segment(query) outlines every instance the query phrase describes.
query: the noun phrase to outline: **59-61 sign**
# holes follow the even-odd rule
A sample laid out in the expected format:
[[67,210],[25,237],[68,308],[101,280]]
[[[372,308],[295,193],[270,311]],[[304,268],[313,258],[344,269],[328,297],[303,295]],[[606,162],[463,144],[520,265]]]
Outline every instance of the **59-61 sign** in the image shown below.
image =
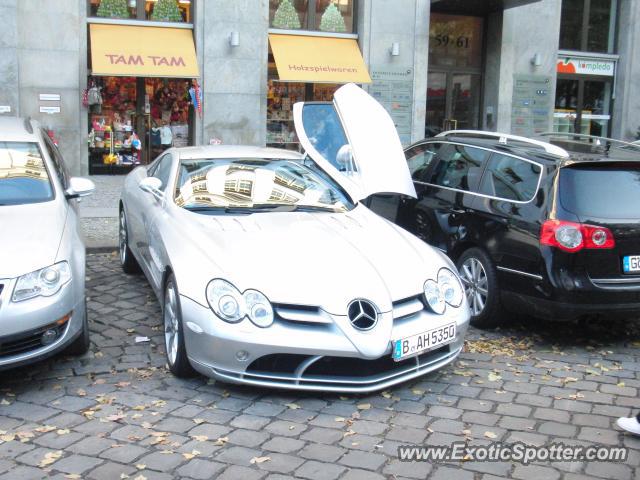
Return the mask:
[[470,44],[470,38],[467,36],[451,36],[447,34],[438,34],[432,37],[436,47],[441,47],[454,46],[458,48],[469,48]]

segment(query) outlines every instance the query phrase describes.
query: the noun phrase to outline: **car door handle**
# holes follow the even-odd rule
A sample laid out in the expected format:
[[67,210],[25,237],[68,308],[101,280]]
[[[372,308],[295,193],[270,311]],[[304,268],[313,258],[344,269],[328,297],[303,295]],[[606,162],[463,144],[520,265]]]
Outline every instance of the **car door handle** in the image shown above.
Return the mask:
[[452,208],[451,213],[458,214],[466,213],[466,210],[462,209],[453,209]]

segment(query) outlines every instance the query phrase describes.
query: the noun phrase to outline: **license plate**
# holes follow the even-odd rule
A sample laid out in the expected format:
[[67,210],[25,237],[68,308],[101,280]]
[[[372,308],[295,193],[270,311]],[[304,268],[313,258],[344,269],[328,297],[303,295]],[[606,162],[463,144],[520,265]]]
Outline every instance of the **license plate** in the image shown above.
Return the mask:
[[401,339],[393,341],[394,348],[392,356],[393,360],[398,361],[444,345],[454,341],[456,334],[456,324],[452,323],[425,332]]
[[640,255],[633,255],[631,256],[627,256],[623,257],[623,273],[640,273]]

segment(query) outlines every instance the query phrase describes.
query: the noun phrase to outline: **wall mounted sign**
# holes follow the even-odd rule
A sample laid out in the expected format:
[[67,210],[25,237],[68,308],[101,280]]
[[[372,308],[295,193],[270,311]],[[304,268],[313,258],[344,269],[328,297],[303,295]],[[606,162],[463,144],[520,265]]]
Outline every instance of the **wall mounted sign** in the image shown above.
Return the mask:
[[61,98],[61,94],[45,94],[41,93],[40,95],[39,93],[39,100],[42,101],[47,101],[60,102]]
[[564,56],[559,56],[557,63],[557,73],[607,76],[614,76],[615,70],[615,61],[608,59],[589,59]]
[[554,103],[555,92],[551,90],[552,80],[551,76],[533,75],[522,75],[514,74],[512,104],[511,127],[511,134],[528,137],[532,137],[550,130]]
[[39,110],[40,113],[53,114],[61,113],[61,107],[59,106],[41,106],[40,105]]
[[394,122],[402,144],[408,146],[411,142],[412,119],[413,85],[413,69],[409,67],[377,66],[371,66],[370,71],[371,77],[373,82],[369,88],[369,93],[384,106],[391,116]]
[[11,111],[11,106],[5,105],[0,105],[0,114],[5,113],[10,113]]

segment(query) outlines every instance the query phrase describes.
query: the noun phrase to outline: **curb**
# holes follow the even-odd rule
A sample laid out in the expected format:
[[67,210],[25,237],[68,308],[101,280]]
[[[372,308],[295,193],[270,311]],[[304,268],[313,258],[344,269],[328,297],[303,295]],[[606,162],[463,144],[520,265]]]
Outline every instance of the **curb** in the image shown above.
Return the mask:
[[87,246],[86,249],[86,253],[88,254],[92,254],[111,253],[118,250],[118,246]]

